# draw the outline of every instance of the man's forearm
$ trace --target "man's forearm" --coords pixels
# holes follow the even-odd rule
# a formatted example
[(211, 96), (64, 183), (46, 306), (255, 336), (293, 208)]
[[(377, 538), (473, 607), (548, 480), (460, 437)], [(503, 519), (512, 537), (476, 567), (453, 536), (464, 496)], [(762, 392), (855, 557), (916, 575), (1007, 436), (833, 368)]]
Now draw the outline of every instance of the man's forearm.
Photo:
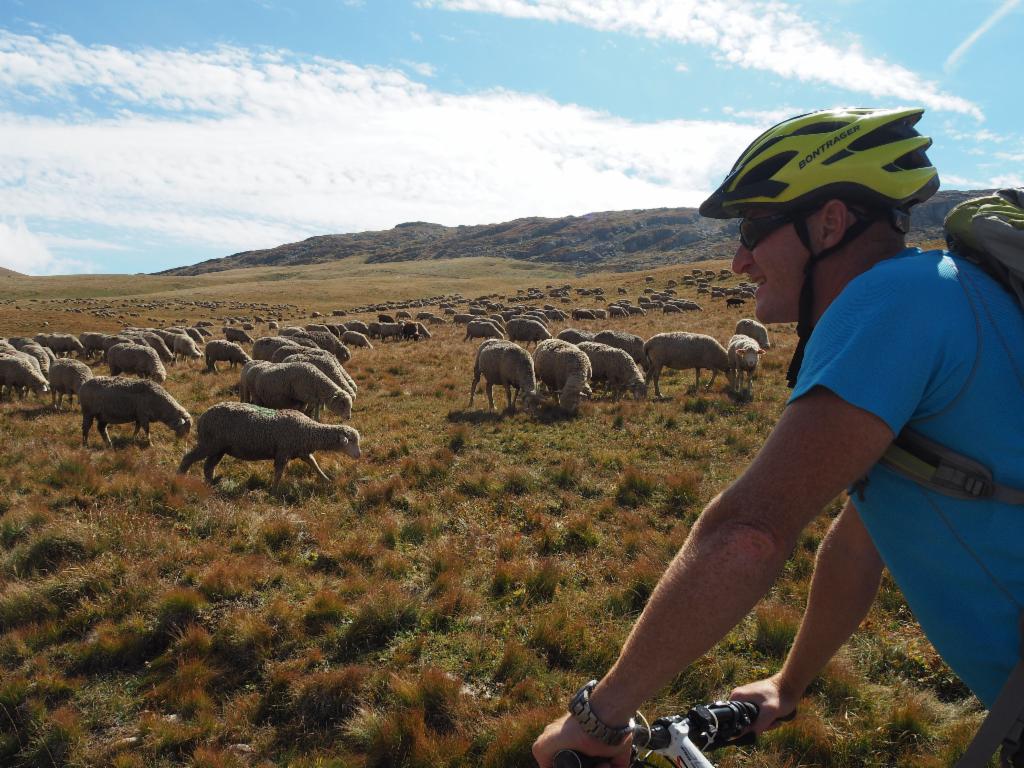
[(830, 528), (819, 548), (806, 610), (793, 646), (777, 678), (780, 686), (795, 698), (799, 698), (814, 678), (858, 627), (869, 610), (878, 590), (883, 564), (853, 505), (849, 503)]
[(606, 723), (624, 723), (640, 705), (670, 680), (683, 668), (705, 653), (748, 613), (776, 580), (792, 547), (792, 542), (781, 542), (758, 527), (733, 523), (721, 495), (711, 502), (658, 584), (649, 602), (627, 640), (616, 663), (602, 680), (592, 697), (593, 708)]

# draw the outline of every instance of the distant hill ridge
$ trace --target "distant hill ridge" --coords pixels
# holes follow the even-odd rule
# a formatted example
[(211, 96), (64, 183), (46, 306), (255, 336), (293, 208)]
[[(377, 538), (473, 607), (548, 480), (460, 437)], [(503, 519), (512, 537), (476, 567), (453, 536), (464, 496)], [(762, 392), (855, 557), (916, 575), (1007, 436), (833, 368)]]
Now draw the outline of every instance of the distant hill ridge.
[[(305, 265), (328, 262), (353, 256), (366, 256), (369, 263), (473, 257), (500, 257), (540, 263), (562, 263), (584, 273), (598, 270), (631, 271), (670, 264), (732, 257), (737, 243), (737, 221), (703, 219), (693, 207), (603, 212), (555, 219), (528, 217), (497, 224), (451, 227), (420, 221), (399, 224), (389, 230), (317, 236), (268, 249), (249, 251), (160, 272), (164, 275), (191, 275), (249, 267)], [(912, 240), (917, 242), (940, 238), (943, 217), (955, 204), (985, 191), (950, 191), (943, 191), (914, 209)]]
[(0, 267), (0, 277), (25, 277), (25, 275), (21, 273), (6, 268)]

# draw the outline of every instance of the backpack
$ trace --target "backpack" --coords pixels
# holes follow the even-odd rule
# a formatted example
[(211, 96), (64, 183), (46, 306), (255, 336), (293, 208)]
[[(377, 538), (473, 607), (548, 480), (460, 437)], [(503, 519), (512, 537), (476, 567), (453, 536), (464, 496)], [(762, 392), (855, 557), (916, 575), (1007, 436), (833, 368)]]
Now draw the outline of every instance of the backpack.
[[(953, 207), (943, 222), (949, 250), (981, 267), (1017, 298), (1024, 312), (1024, 188), (999, 190), (996, 194), (972, 199)], [(995, 483), (988, 467), (933, 441), (908, 427), (899, 434), (880, 461), (882, 465), (927, 488), (960, 499), (990, 499), (1024, 506), (1024, 490)], [(1002, 745), (1001, 766), (1024, 766), (1024, 618), (1021, 614), (1022, 659), (1011, 673), (976, 735), (954, 768), (983, 768), (997, 749)]]

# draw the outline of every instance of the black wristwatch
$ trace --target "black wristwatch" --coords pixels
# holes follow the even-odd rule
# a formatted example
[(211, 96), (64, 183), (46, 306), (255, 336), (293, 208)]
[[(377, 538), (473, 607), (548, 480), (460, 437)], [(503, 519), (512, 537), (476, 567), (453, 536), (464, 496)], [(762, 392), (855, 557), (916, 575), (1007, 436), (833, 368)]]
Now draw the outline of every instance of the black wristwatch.
[(607, 745), (614, 746), (621, 745), (632, 732), (635, 722), (632, 717), (626, 726), (618, 727), (610, 726), (600, 720), (596, 714), (592, 711), (590, 703), (590, 695), (598, 683), (596, 679), (590, 681), (577, 691), (570, 701), (568, 710), (575, 720), (581, 727), (585, 733)]

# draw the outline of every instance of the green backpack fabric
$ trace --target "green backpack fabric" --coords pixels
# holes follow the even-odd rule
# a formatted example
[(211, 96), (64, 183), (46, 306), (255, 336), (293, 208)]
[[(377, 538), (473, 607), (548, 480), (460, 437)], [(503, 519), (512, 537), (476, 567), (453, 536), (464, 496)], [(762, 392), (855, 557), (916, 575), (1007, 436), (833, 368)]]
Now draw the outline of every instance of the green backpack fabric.
[(986, 268), (993, 276), (1016, 295), (1020, 303), (1024, 306), (1024, 188), (999, 190), (996, 194), (972, 199), (955, 206), (949, 213), (944, 222), (947, 243), (951, 251)]

